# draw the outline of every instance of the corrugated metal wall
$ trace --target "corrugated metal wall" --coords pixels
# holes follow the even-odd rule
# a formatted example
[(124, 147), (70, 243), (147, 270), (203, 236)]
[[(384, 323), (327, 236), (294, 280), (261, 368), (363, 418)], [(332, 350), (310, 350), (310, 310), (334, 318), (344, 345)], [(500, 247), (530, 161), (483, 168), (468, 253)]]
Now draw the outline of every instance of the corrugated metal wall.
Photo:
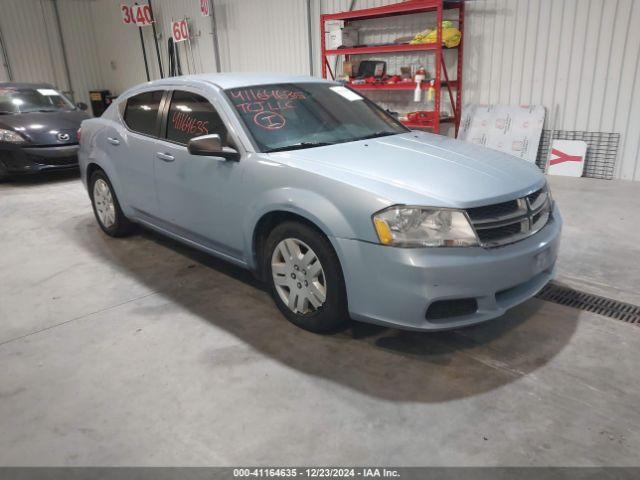
[[(306, 13), (306, 0), (214, 0), (217, 23), (221, 66), (222, 71), (262, 71), (290, 73), (309, 73)], [(146, 79), (138, 29), (121, 23), (120, 0), (96, 0), (91, 3), (98, 54), (105, 84), (115, 92), (119, 92)], [(200, 15), (198, 0), (154, 0), (153, 5), (161, 51), (161, 56), (166, 74), (168, 61), (167, 46), (172, 20), (187, 18), (194, 36), (190, 50), (186, 42), (179, 44), (183, 74), (191, 73), (214, 72), (216, 68), (211, 18)], [(144, 27), (143, 33), (152, 79), (159, 78), (158, 64), (151, 27)]]
[[(541, 104), (546, 107), (548, 120), (555, 107), (558, 113), (555, 128), (565, 130), (619, 132), (622, 136), (615, 175), (619, 178), (640, 180), (640, 16), (640, 0), (478, 0), (466, 2), (465, 56), (464, 63), (464, 103)], [(347, 10), (352, 0), (321, 0), (323, 13)], [(392, 0), (355, 0), (355, 8), (367, 8), (396, 2)], [(398, 18), (393, 20), (401, 34), (415, 20)]]
[(249, 72), (263, 71), (280, 73), (309, 74), (306, 0), (271, 0), (267, 1), (243, 0), (215, 0), (215, 6), (219, 27), (221, 46), (221, 55), (223, 70)]
[[(145, 72), (138, 27), (123, 25), (120, 7), (120, 2), (113, 0), (99, 0), (91, 2), (92, 24), (97, 46), (96, 51), (104, 87), (117, 95), (127, 88), (146, 80)], [(155, 54), (152, 43), (148, 37), (152, 37), (150, 27), (143, 27), (142, 32), (146, 47), (147, 54), (150, 59), (150, 68), (153, 73), (152, 78), (158, 78), (155, 68)]]
[[(2, 12), (0, 16), (0, 25), (13, 75), (15, 81), (35, 81), (52, 83), (64, 91), (74, 91), (75, 100), (88, 102), (88, 91), (99, 86), (101, 82), (98, 64), (95, 58), (95, 40), (92, 33), (92, 20), (90, 14), (90, 2), (75, 0), (58, 0), (58, 4), (71, 75), (71, 85), (69, 85), (65, 73), (59, 32), (55, 20), (52, 0), (2, 0)], [(0, 69), (0, 79), (7, 81), (8, 77), (5, 71)]]
[[(640, 180), (640, 28), (640, 0), (475, 0), (467, 2), (464, 89), (464, 101), (478, 103), (543, 104), (549, 113), (558, 106), (557, 129), (618, 132), (622, 134), (616, 172), (618, 178)], [(309, 73), (306, 0), (213, 0), (217, 17), (222, 71), (263, 71), (297, 73)], [(97, 87), (107, 88), (116, 93), (145, 80), (138, 29), (122, 24), (118, 0), (58, 0), (72, 75), (72, 84), (79, 100), (87, 97), (82, 93)], [(51, 0), (4, 0), (0, 22), (16, 78), (27, 80), (47, 80), (67, 89), (60, 59), (59, 39), (51, 17)], [(199, 0), (153, 0), (166, 70), (166, 46), (171, 19), (189, 17), (195, 37), (193, 44), (193, 71), (215, 71), (211, 19), (199, 14)], [(319, 37), (319, 14), (349, 9), (353, 0), (311, 0), (313, 62), (315, 75), (320, 73)], [(396, 17), (393, 21), (379, 22), (366, 34), (382, 40), (413, 31), (423, 25), (421, 19)], [(145, 27), (143, 34), (153, 78), (158, 78), (157, 63), (151, 30)], [(392, 3), (396, 0), (355, 0), (355, 9)], [(24, 42), (24, 32), (30, 32), (28, 41)], [(424, 28), (431, 26), (426, 16)], [(187, 56), (183, 45), (183, 65)]]
[[(97, 54), (99, 58), (103, 81), (108, 89), (115, 93), (119, 93), (128, 88), (146, 80), (146, 75), (140, 40), (140, 32), (137, 27), (123, 24), (120, 8), (121, 3), (132, 5), (134, 1), (104, 0), (94, 0), (91, 4), (93, 16), (93, 26), (97, 41)], [(199, 11), (199, 2), (194, 0), (156, 0), (152, 2), (156, 23), (156, 27), (164, 74), (168, 74), (168, 40), (170, 36), (170, 27), (173, 20), (187, 19), (194, 37), (190, 48), (186, 41), (178, 45), (183, 74), (207, 72), (215, 71), (215, 58), (213, 44), (211, 17), (203, 17)], [(141, 29), (147, 56), (151, 79), (160, 78), (156, 49), (152, 28), (148, 26)]]
[[(71, 85), (67, 90), (73, 90), (75, 100), (89, 103), (89, 90), (102, 89), (102, 74), (99, 61), (96, 55), (97, 47), (96, 39), (93, 29), (93, 19), (91, 7), (91, 2), (80, 0), (58, 0), (58, 5), (61, 28), (67, 55), (71, 80)], [(39, 0), (48, 4), (51, 0)], [(27, 0), (26, 4), (34, 0)]]
[[(0, 14), (0, 25), (12, 70), (13, 75), (16, 80), (28, 80), (37, 78), (41, 81), (47, 81), (66, 89), (64, 72), (61, 61), (60, 41), (53, 22), (47, 19), (53, 19), (53, 12), (51, 3), (47, 1), (36, 1), (4, 0), (2, 6), (2, 14)], [(29, 32), (29, 37), (25, 39), (25, 32)]]
[(547, 108), (548, 119), (555, 106), (558, 113), (556, 128), (563, 130), (620, 132), (621, 141), (616, 170), (617, 178), (640, 180), (640, 75), (638, 58), (640, 51), (640, 2), (631, 0), (488, 0), (468, 3), (465, 58), (465, 102), (520, 104), (542, 104)]
[[(160, 40), (160, 46), (162, 61), (165, 66), (165, 76), (168, 71), (168, 47), (167, 43), (170, 36), (171, 21), (187, 18), (189, 23), (189, 27), (194, 37), (190, 49), (188, 43), (184, 42), (179, 46), (182, 57), (183, 68), (187, 70), (182, 73), (194, 72), (192, 73), (212, 72), (216, 71), (211, 19), (200, 14), (198, 1), (182, 0), (155, 0), (153, 4), (155, 17), (158, 23), (157, 30)], [(152, 33), (150, 28), (146, 28), (145, 33), (148, 33), (145, 37), (149, 49), (155, 48), (152, 44)], [(152, 57), (157, 57), (154, 50)]]

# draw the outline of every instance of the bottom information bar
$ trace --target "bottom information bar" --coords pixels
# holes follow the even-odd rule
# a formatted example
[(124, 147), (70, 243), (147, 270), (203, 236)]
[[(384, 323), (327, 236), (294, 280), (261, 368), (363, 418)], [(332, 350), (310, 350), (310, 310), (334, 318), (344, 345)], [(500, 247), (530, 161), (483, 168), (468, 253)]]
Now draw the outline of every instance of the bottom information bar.
[(634, 480), (640, 478), (640, 467), (393, 467), (183, 467), (0, 467), (0, 480), (175, 480), (192, 480), (282, 479), (294, 478), (299, 479), (372, 479), (431, 480), (497, 480), (508, 479), (531, 480), (545, 479), (614, 480)]

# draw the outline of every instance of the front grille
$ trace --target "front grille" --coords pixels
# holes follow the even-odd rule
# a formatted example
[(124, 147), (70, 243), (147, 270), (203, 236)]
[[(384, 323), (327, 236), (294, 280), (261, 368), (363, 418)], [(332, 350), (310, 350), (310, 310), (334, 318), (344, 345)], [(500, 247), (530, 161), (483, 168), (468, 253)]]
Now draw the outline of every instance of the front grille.
[(551, 212), (551, 202), (546, 186), (526, 196), (511, 201), (485, 206), (467, 209), (467, 213), (482, 246), (488, 248), (494, 248), (521, 240), (534, 234), (541, 229), (548, 223)]
[(499, 227), (482, 229), (477, 230), (478, 237), (483, 244), (490, 242), (497, 241), (518, 234), (522, 231), (522, 227), (519, 222)]
[(532, 194), (527, 195), (526, 199), (527, 198), (531, 204), (535, 204), (535, 202), (541, 197), (539, 196), (543, 194), (543, 189), (541, 189), (537, 191), (532, 193)]
[(472, 220), (483, 220), (489, 218), (511, 214), (518, 211), (518, 204), (517, 200), (514, 200), (492, 205), (467, 209), (467, 212)]

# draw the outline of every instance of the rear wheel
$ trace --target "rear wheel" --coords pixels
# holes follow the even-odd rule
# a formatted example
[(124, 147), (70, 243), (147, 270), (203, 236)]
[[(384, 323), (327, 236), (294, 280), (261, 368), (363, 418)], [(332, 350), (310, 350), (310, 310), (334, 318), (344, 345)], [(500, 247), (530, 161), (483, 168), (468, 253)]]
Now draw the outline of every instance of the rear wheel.
[(276, 304), (283, 314), (294, 324), (309, 331), (320, 333), (335, 331), (348, 320), (346, 292), (340, 264), (336, 254), (326, 237), (316, 230), (304, 224), (296, 222), (286, 222), (273, 229), (267, 239), (263, 256), (266, 275)]
[(128, 234), (133, 230), (133, 225), (125, 216), (122, 211), (112, 186), (106, 174), (101, 170), (97, 170), (90, 176), (89, 187), (90, 196), (95, 216), (101, 229), (108, 235), (115, 237), (120, 237)]

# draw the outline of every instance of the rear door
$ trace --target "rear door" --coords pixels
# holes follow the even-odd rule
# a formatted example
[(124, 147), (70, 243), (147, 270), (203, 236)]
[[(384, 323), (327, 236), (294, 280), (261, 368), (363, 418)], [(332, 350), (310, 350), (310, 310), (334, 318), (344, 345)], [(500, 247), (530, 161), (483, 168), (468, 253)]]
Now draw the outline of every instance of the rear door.
[(188, 153), (187, 144), (191, 138), (208, 134), (219, 134), (224, 143), (238, 149), (237, 144), (231, 137), (225, 121), (215, 106), (216, 98), (198, 90), (173, 90), (165, 104), (162, 123), (163, 141), (156, 145), (156, 187), (162, 217), (174, 232), (191, 239), (207, 247), (239, 259), (242, 251), (241, 209), (246, 200), (241, 199), (239, 193), (243, 161), (230, 161), (219, 157), (195, 156)]
[(154, 172), (157, 146), (160, 133), (159, 113), (164, 100), (166, 90), (154, 90), (138, 94), (130, 97), (121, 113), (124, 123), (116, 128), (109, 128), (106, 135), (108, 153), (116, 169), (119, 194), (123, 196), (126, 204), (136, 210), (136, 215), (143, 217), (158, 217), (159, 211), (155, 188)]

